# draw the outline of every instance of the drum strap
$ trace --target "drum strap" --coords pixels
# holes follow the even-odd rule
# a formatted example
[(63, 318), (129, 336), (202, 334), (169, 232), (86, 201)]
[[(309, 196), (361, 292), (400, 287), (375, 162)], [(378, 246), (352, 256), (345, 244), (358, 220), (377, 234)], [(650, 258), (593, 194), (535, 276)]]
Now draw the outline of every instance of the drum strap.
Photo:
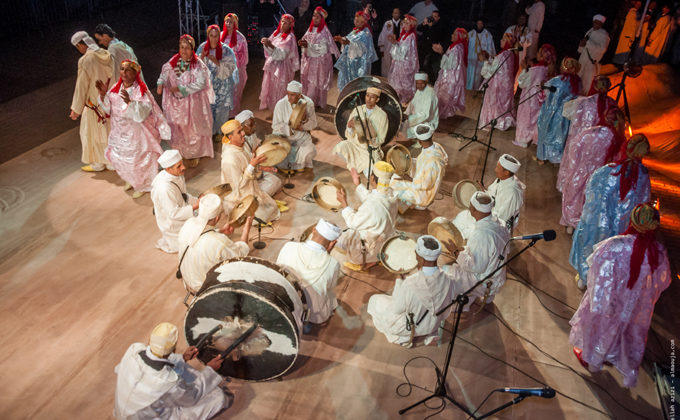
[(146, 350), (141, 350), (138, 354), (145, 364), (155, 370), (158, 371), (162, 370), (165, 366), (169, 366), (170, 368), (174, 368), (174, 364), (169, 362), (153, 360), (149, 358), (146, 354)]
[(188, 197), (186, 193), (182, 192), (181, 188), (175, 183), (171, 181), (171, 183), (177, 187), (181, 194), (185, 204), (187, 203), (187, 201)]
[[(189, 244), (184, 250), (180, 259), (176, 273), (176, 277), (179, 279), (182, 279), (181, 266), (182, 262), (190, 246)], [(206, 233), (214, 230), (215, 229), (211, 229), (203, 232), (199, 235), (199, 237)]]

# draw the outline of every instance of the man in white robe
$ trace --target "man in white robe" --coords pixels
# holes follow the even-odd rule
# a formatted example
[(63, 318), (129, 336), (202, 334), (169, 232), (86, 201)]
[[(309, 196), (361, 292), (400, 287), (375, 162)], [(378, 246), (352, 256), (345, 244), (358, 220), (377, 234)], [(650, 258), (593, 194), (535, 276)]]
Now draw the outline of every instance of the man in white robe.
[(593, 23), (592, 28), (588, 31), (580, 42), (578, 52), (580, 53), (579, 62), (581, 66), (579, 73), (582, 85), (582, 94), (587, 96), (590, 91), (593, 79), (600, 73), (600, 61), (606, 51), (610, 41), (607, 31), (602, 28), (606, 18), (600, 14), (593, 17)]
[[(494, 205), (492, 211), (492, 215), (496, 217), (500, 223), (510, 231), (518, 224), (520, 210), (524, 203), (524, 199), (526, 186), (517, 178), (516, 174), (521, 165), (516, 158), (508, 154), (503, 154), (499, 160), (495, 168), (496, 180), (486, 189), (494, 200)], [(464, 210), (458, 214), (452, 222), (461, 233), (466, 240), (471, 234), (474, 229), (476, 220), (471, 216), (470, 210)]]
[(338, 240), (338, 248), (346, 251), (348, 260), (343, 266), (355, 271), (366, 271), (378, 263), (378, 255), (384, 242), (393, 235), (397, 214), (397, 200), (389, 187), (389, 182), (394, 172), (394, 168), (388, 162), (378, 161), (372, 169), (371, 183), (374, 189), (370, 191), (360, 184), (358, 175), (353, 177), (353, 181), (356, 186), (356, 193), (362, 204), (356, 210), (348, 205), (344, 190), (338, 190), (338, 200), (343, 208), (341, 215), (345, 221), (347, 228)]
[(432, 137), (434, 130), (427, 123), (416, 126), (416, 136), (422, 149), (411, 168), (412, 178), (406, 174), (403, 178), (395, 174), (390, 181), (390, 186), (399, 199), (399, 211), (402, 213), (412, 206), (419, 210), (423, 210), (433, 202), (445, 173), (448, 160), (448, 155), (440, 144), (433, 142)]
[(241, 236), (240, 241), (234, 242), (227, 236), (233, 232), (234, 228), (228, 224), (219, 229), (214, 228), (220, 220), (223, 212), (222, 201), (216, 194), (208, 194), (200, 198), (199, 203), (198, 215), (187, 220), (179, 232), (178, 241), (179, 245), (178, 260), (179, 270), (187, 291), (195, 295), (204, 283), (208, 271), (219, 262), (232, 258), (245, 256), (249, 253), (248, 239), (252, 223), (252, 216), (244, 225)]
[(528, 25), (530, 37), (530, 44), (527, 49), (526, 56), (528, 59), (532, 59), (536, 58), (539, 45), (539, 36), (543, 25), (545, 12), (545, 4), (540, 0), (533, 0), (533, 4), (525, 9), (525, 11), (528, 16)]
[[(255, 119), (253, 113), (249, 110), (245, 110), (236, 115), (235, 119), (240, 122), (245, 134), (245, 140), (242, 148), (247, 152), (249, 159), (255, 155), (256, 149), (260, 146), (262, 142), (258, 137), (255, 131)], [(272, 197), (282, 188), (282, 181), (274, 172), (259, 170), (256, 173), (256, 178), (261, 190)]]
[(111, 57), (108, 51), (99, 48), (93, 39), (84, 31), (78, 31), (71, 37), (71, 44), (83, 55), (78, 61), (78, 73), (69, 116), (73, 120), (81, 119), (79, 132), (81, 141), (82, 149), (81, 161), (86, 165), (80, 168), (87, 172), (97, 172), (105, 169), (114, 170), (105, 157), (105, 150), (107, 146), (110, 127), (106, 114), (98, 105), (99, 92), (96, 86), (98, 80), (104, 81), (108, 90), (111, 86), (113, 75)]
[(148, 347), (141, 343), (133, 343), (127, 350), (121, 361), (116, 367), (117, 381), (115, 394), (114, 417), (118, 420), (136, 419), (140, 420), (163, 419), (173, 420), (186, 419), (209, 419), (228, 408), (233, 400), (233, 395), (219, 386), (224, 379), (215, 371), (220, 370), (223, 360), (220, 355), (215, 356), (200, 372), (186, 363), (198, 356), (198, 349), (192, 346), (186, 349), (183, 355), (174, 353), (177, 344), (178, 330), (175, 325), (165, 322), (156, 326), (151, 334)]
[(156, 243), (156, 247), (167, 253), (178, 253), (178, 233), (185, 222), (193, 215), (193, 211), (198, 208), (199, 203), (197, 198), (187, 193), (186, 185), (184, 177), (185, 167), (179, 151), (175, 150), (166, 150), (157, 161), (163, 169), (158, 173), (152, 182), (151, 197), (154, 207), (154, 212), (157, 224), (163, 236)]
[[(137, 62), (139, 62), (132, 48), (124, 42), (116, 38), (116, 34), (110, 26), (106, 24), (98, 24), (95, 28), (94, 33), (94, 37), (96, 41), (101, 47), (106, 49), (110, 53), (112, 60), (112, 65), (113, 75), (116, 75), (120, 72), (121, 64), (124, 60), (131, 60)], [(144, 82), (141, 72), (140, 73), (140, 77)]]
[[(310, 131), (317, 127), (317, 120), (315, 112), (315, 106), (312, 100), (308, 97), (302, 94), (302, 84), (297, 81), (291, 81), (287, 86), (287, 95), (276, 103), (274, 110), (272, 124), (273, 135), (275, 134), (287, 137), (291, 144), (291, 150), (286, 159), (277, 166), (282, 170), (292, 172), (293, 171), (302, 172), (307, 168), (313, 168), (313, 160), (316, 155), (317, 151), (312, 141)], [(306, 114), (300, 123), (298, 127), (290, 127), (290, 117), (293, 111), (293, 105), (298, 105), (301, 101), (305, 103)]]
[(467, 90), (479, 90), (482, 82), (481, 70), (484, 62), (480, 58), (480, 53), (484, 51), (491, 57), (495, 56), (496, 52), (492, 35), (484, 26), (484, 21), (480, 19), (476, 23), (476, 27), (472, 30), (468, 32), (468, 49), (466, 87)]
[[(476, 221), (472, 232), (468, 238), (464, 249), (461, 253), (452, 242), (444, 244), (452, 255), (458, 257), (453, 265), (444, 267), (453, 278), (454, 290), (453, 296), (464, 292), (491, 273), (502, 263), (499, 256), (505, 257), (505, 246), (510, 237), (507, 229), (491, 214), (494, 203), (490, 195), (486, 192), (477, 191), (471, 199), (470, 213)], [(483, 304), (493, 301), (494, 296), (505, 282), (505, 267), (497, 272), (483, 284), (479, 286), (470, 293), (470, 302), (465, 306), (466, 311), (478, 296), (483, 298)]]
[(433, 131), (437, 129), (439, 121), (438, 100), (437, 96), (434, 90), (428, 83), (428, 77), (426, 73), (420, 72), (415, 74), (416, 93), (404, 112), (408, 115), (408, 119), (403, 124), (408, 139), (413, 139), (416, 137), (414, 128), (420, 124), (427, 124), (431, 127)]
[(266, 159), (265, 155), (257, 156), (251, 155), (244, 149), (245, 133), (240, 123), (236, 120), (231, 120), (222, 125), (221, 129), (224, 135), (223, 140), (223, 150), (221, 160), (221, 182), (230, 184), (232, 192), (224, 198), (224, 207), (227, 214), (249, 195), (257, 198), (258, 206), (254, 216), (267, 223), (276, 220), (281, 216), (277, 202), (261, 189), (257, 181), (257, 171), (262, 170), (273, 171), (275, 168), (258, 167)]
[(370, 297), (368, 304), (367, 312), (371, 315), (375, 328), (386, 336), (387, 340), (392, 343), (397, 343), (406, 347), (412, 347), (414, 337), (425, 337), (425, 346), (438, 336), (437, 332), (441, 322), (450, 314), (450, 309), (438, 316), (435, 314), (452, 301), (454, 288), (451, 278), (437, 266), (437, 260), (442, 250), (441, 245), (437, 239), (429, 235), (418, 237), (416, 250), (418, 265), (418, 271), (402, 280), (397, 278), (392, 295), (377, 294)]
[(381, 75), (384, 77), (388, 77), (392, 61), (390, 51), (392, 44), (389, 40), (389, 35), (393, 35), (396, 39), (400, 36), (401, 12), (399, 8), (393, 8), (391, 19), (385, 22), (378, 38), (378, 45), (381, 57)]
[[(340, 263), (329, 254), (334, 247), (341, 233), (341, 229), (337, 226), (321, 218), (309, 238), (306, 242), (287, 242), (280, 251), (276, 263), (291, 271), (300, 280), (305, 291), (310, 312), (308, 322), (318, 324), (326, 322), (330, 317), (338, 304), (334, 289), (341, 274)], [(305, 324), (305, 332), (309, 331), (310, 325)]]
[(373, 87), (369, 87), (366, 92), (365, 103), (352, 110), (348, 119), (345, 135), (346, 139), (338, 142), (331, 152), (344, 158), (347, 163), (347, 168), (354, 174), (361, 172), (368, 178), (369, 154), (367, 146), (369, 145), (373, 148), (372, 155), (374, 163), (382, 159), (383, 155), (381, 148), (387, 134), (388, 126), (388, 115), (377, 104), (380, 97), (381, 91)]

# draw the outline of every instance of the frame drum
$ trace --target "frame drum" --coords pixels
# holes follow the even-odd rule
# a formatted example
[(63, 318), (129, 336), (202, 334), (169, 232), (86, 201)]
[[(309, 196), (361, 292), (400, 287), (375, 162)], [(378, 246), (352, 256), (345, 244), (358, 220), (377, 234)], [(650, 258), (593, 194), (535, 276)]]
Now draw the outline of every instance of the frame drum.
[(312, 197), (319, 206), (325, 209), (335, 212), (339, 211), (341, 208), (341, 204), (337, 199), (337, 190), (345, 190), (341, 183), (334, 178), (326, 177), (321, 177), (314, 185), (312, 191)]
[(247, 329), (256, 322), (259, 326), (252, 335), (230, 355), (241, 354), (237, 360), (227, 357), (218, 372), (222, 375), (252, 381), (265, 381), (284, 375), (295, 363), (299, 349), (302, 324), (306, 315), (306, 300), (296, 278), (289, 272), (276, 264), (254, 257), (241, 257), (227, 260), (218, 264), (207, 273), (206, 280), (185, 315), (184, 330), (188, 345), (195, 345), (203, 335), (219, 324), (224, 325), (211, 342), (199, 355), (200, 360), (207, 363), (219, 352), (224, 350)]
[(299, 237), (298, 242), (304, 242), (308, 239), (309, 239), (317, 223), (314, 223), (306, 228)]
[(462, 250), (465, 246), (466, 242), (461, 233), (449, 219), (440, 216), (433, 219), (428, 225), (427, 232), (441, 242), (442, 250), (443, 250), (442, 255), (446, 256), (449, 260), (453, 259), (455, 261), (454, 257), (448, 253), (445, 243), (452, 240), (458, 250)]
[(465, 179), (458, 182), (454, 187), (452, 191), (452, 195), (454, 200), (454, 204), (458, 207), (462, 209), (469, 209), (470, 205), (470, 201), (475, 192), (484, 190), (476, 181), (469, 179)]
[(393, 166), (397, 175), (402, 176), (410, 173), (411, 165), (412, 165), (411, 154), (408, 148), (400, 144), (396, 144), (387, 151), (386, 155), (385, 160)]
[(306, 115), (306, 110), (307, 102), (301, 98), (296, 104), (292, 106), (293, 109), (289, 118), (289, 127), (293, 130), (298, 130), (299, 125), (304, 119)]
[(244, 224), (247, 218), (254, 215), (258, 208), (259, 204), (256, 198), (251, 195), (247, 195), (232, 209), (229, 215), (229, 224), (235, 227), (238, 227)]
[(220, 199), (224, 199), (224, 197), (231, 193), (232, 189), (228, 183), (224, 183), (213, 187), (207, 190), (200, 195), (203, 196), (209, 194), (214, 194), (219, 195)]
[(265, 161), (259, 164), (264, 167), (274, 166), (285, 160), (291, 149), (290, 142), (285, 137), (277, 136), (266, 136), (264, 142), (256, 149), (255, 154), (256, 156), (265, 155), (266, 157)]
[(416, 241), (408, 237), (403, 233), (392, 237), (385, 241), (378, 256), (380, 261), (387, 270), (393, 273), (400, 274), (406, 274), (413, 270), (417, 267), (416, 251)]

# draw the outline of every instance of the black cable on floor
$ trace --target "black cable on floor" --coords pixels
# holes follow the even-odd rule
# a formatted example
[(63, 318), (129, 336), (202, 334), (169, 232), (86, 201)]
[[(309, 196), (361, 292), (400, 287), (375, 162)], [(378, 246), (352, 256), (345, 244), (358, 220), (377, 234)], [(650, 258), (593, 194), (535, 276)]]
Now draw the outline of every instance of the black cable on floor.
[(297, 197), (287, 192), (284, 187), (284, 189), (281, 190), (284, 194), (296, 200), (303, 201), (301, 202), (306, 202), (306, 201), (299, 197)]
[(376, 290), (384, 294), (388, 294), (388, 292), (381, 289), (372, 284), (367, 281), (357, 278), (350, 274), (345, 271), (341, 270), (341, 271), (345, 276), (357, 281), (363, 283)]
[(511, 267), (507, 266), (508, 270), (512, 272), (513, 275), (522, 280), (526, 283), (542, 293), (556, 301), (569, 308), (575, 312), (577, 309), (564, 301), (550, 294), (544, 290), (536, 286), (514, 270)]
[[(412, 383), (407, 375), (406, 370), (409, 364), (418, 359), (424, 359), (428, 361), (432, 364), (435, 371), (438, 375), (439, 370), (435, 362), (431, 358), (424, 356), (417, 356), (408, 360), (403, 367), (403, 375), (406, 381), (397, 385), (394, 392), (401, 397), (407, 397), (411, 395), (413, 388), (417, 388), (430, 393), (435, 392), (426, 388)], [(436, 397), (440, 399), (441, 405), (434, 407), (428, 406), (427, 403), (422, 405), (431, 410), (439, 410), (423, 418), (425, 420), (440, 413), (445, 409), (446, 405), (445, 401), (442, 398)], [(400, 390), (403, 386), (407, 386), (408, 388), (406, 392), (401, 392)]]
[(534, 294), (539, 302), (543, 307), (544, 309), (552, 314), (557, 317), (561, 319), (569, 321), (572, 317), (566, 317), (554, 311), (547, 307), (543, 301), (540, 298), (536, 292), (531, 286), (531, 285), (523, 281), (509, 277), (506, 277), (507, 280), (514, 281), (519, 283), (525, 286), (531, 290)]

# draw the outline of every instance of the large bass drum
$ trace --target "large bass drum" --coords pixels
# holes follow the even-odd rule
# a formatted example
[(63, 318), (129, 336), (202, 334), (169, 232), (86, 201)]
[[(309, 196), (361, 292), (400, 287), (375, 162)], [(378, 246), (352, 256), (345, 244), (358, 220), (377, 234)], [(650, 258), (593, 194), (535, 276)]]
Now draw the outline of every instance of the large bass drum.
[(199, 354), (199, 359), (206, 363), (218, 353), (225, 350), (231, 343), (255, 323), (259, 326), (249, 338), (227, 357), (219, 371), (221, 375), (253, 381), (264, 381), (280, 377), (290, 370), (297, 358), (302, 327), (307, 312), (305, 296), (295, 276), (278, 265), (256, 257), (241, 257), (229, 259), (218, 264), (207, 273), (206, 280), (185, 315), (184, 330), (188, 345), (195, 345), (203, 335), (218, 325), (222, 325), (221, 330), (214, 336), (212, 342)]
[(403, 111), (396, 92), (388, 83), (386, 78), (375, 76), (362, 76), (353, 80), (344, 87), (340, 93), (336, 108), (335, 117), (335, 125), (339, 135), (346, 140), (345, 131), (349, 116), (354, 108), (365, 103), (365, 98), (366, 90), (370, 87), (378, 88), (382, 92), (377, 104), (388, 115), (388, 128), (386, 137), (384, 143), (389, 142), (398, 132), (403, 116)]

